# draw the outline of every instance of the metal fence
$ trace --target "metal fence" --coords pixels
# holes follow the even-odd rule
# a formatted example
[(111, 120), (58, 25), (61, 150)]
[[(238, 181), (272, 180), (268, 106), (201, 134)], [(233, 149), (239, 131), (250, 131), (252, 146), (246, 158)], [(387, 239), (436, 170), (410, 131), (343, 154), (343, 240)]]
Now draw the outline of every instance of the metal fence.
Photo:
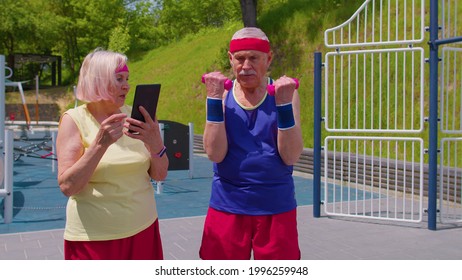
[(417, 222), (422, 221), (423, 211), (422, 205), (423, 201), (423, 181), (424, 177), (423, 150), (423, 140), (419, 138), (347, 136), (327, 136), (325, 140), (325, 146), (332, 147), (329, 152), (324, 152), (324, 173), (325, 213), (329, 215), (350, 216), (364, 218), (371, 218), (400, 221)]
[[(457, 0), (431, 1), (428, 8), (426, 0), (366, 0), (347, 22), (325, 31), (325, 45), (334, 50), (326, 53), (322, 62), (322, 54), (315, 53), (315, 79), (314, 200), (314, 217), (320, 217), (322, 204), (326, 215), (410, 222), (421, 222), (427, 212), (428, 229), (436, 229), (436, 217), (438, 212), (441, 222), (459, 222), (462, 217), (462, 145), (457, 134), (462, 134), (462, 51), (456, 45), (443, 48), (439, 58), (439, 45), (456, 43), (462, 40), (457, 34), (457, 19), (462, 13)], [(428, 42), (430, 57), (425, 59), (426, 51), (422, 46), (428, 32), (431, 38)], [(425, 28), (426, 12), (430, 13), (430, 26)], [(446, 134), (452, 134), (438, 142), (438, 138)], [(441, 10), (441, 27), (437, 18)], [(424, 70), (430, 64), (429, 74)], [(442, 72), (438, 78), (439, 66)], [(321, 201), (321, 187), (324, 195)], [(442, 39), (437, 38), (440, 31)], [(429, 203), (425, 209), (424, 202)]]

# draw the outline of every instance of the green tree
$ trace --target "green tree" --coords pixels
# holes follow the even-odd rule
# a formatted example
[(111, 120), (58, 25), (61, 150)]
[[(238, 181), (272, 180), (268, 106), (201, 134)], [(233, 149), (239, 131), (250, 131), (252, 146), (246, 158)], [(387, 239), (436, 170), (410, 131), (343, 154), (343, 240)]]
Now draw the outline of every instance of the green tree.
[(113, 29), (109, 39), (108, 49), (118, 52), (125, 53), (130, 49), (130, 35), (128, 31), (128, 27), (119, 25)]
[(1, 0), (0, 16), (2, 20), (0, 27), (0, 52), (7, 55), (20, 52), (40, 54), (60, 55), (63, 59), (63, 68), (67, 74), (67, 81), (72, 83), (76, 79), (83, 57), (89, 52), (97, 47), (108, 48), (123, 52), (138, 53), (155, 48), (181, 38), (189, 34), (194, 34), (207, 27), (221, 27), (225, 22), (239, 20), (241, 16), (240, 3), (234, 0), (102, 0), (95, 1), (91, 0)]
[(191, 0), (187, 1), (175, 0), (164, 0), (162, 3), (162, 10), (159, 23), (162, 30), (169, 41), (175, 40), (183, 37), (187, 34), (196, 33), (201, 29), (205, 27), (221, 27), (226, 21), (235, 20), (240, 18), (240, 13), (239, 2), (232, 0)]
[(153, 0), (149, 1), (133, 1), (128, 5), (126, 5), (127, 9), (127, 25), (130, 36), (130, 50), (135, 51), (133, 52), (150, 50), (163, 44), (165, 39), (159, 27), (159, 20), (161, 11), (161, 1), (156, 1)]
[(43, 6), (41, 1), (16, 0), (2, 0), (1, 4), (0, 15), (2, 22), (0, 25), (0, 52), (7, 55), (20, 52), (26, 53), (29, 52), (35, 52), (39, 50), (42, 52), (50, 52), (53, 41), (55, 40), (56, 30), (51, 24), (47, 23), (50, 15), (45, 11), (42, 10)]
[(54, 46), (54, 50), (63, 55), (65, 63), (70, 71), (71, 80), (76, 80), (77, 73), (83, 58), (89, 51), (98, 47), (108, 48), (110, 35), (118, 24), (120, 19), (125, 19), (126, 15), (126, 11), (123, 0), (102, 0), (98, 1), (84, 0), (42, 0), (47, 2), (49, 10), (54, 14), (54, 22), (60, 29), (59, 37)]

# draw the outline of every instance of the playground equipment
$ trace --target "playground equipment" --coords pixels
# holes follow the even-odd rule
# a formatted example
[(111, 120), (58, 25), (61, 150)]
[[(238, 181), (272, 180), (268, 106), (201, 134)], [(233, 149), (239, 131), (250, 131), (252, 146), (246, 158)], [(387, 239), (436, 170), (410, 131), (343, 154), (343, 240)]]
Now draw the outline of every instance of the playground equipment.
[[(13, 156), (14, 162), (18, 160), (22, 157), (32, 157), (44, 159), (57, 160), (54, 142), (55, 144), (56, 132), (53, 132), (53, 137), (45, 138), (42, 141), (41, 139), (37, 141), (24, 139), (15, 139), (15, 143), (13, 151)], [(54, 173), (54, 167), (53, 170)]]
[[(5, 86), (17, 87), (21, 96), (22, 103), (25, 116), (26, 123), (28, 126), (31, 122), (31, 120), (29, 112), (25, 98), (24, 92), (22, 84), (30, 81), (15, 81), (5, 80)], [(36, 110), (37, 120), (38, 122), (38, 77), (36, 77), (36, 81), (37, 97), (36, 96), (37, 103)], [(5, 69), (9, 71), (9, 75), (4, 76), (7, 80), (9, 78), (13, 75), (13, 70), (9, 67), (5, 66)]]
[[(11, 223), (13, 216), (13, 161), (12, 157), (13, 151), (13, 134), (11, 130), (7, 130), (4, 138), (5, 146), (4, 144), (5, 158), (2, 153), (0, 156), (0, 167), (2, 167), (1, 173), (3, 178), (0, 178), (0, 187), (3, 182), (3, 188), (0, 188), (0, 197), (3, 197), (4, 201), (3, 206), (4, 204), (4, 223)], [(4, 164), (3, 162), (3, 158), (5, 159)]]
[[(55, 159), (55, 151), (54, 141), (57, 132), (48, 130), (53, 124), (40, 124), (45, 126), (45, 130), (41, 131), (37, 129), (33, 131), (29, 129), (31, 124), (30, 119), (25, 100), (22, 84), (25, 81), (19, 82), (15, 82), (7, 81), (6, 78), (11, 77), (12, 73), (11, 69), (5, 66), (5, 57), (0, 54), (0, 115), (2, 118), (0, 121), (0, 195), (3, 199), (4, 215), (4, 219), (5, 223), (11, 223), (13, 214), (13, 164), (14, 160), (19, 160), (22, 156), (29, 157), (38, 157), (46, 159)], [(26, 117), (26, 121), (25, 125), (15, 124), (15, 126), (21, 127), (21, 135), (15, 138), (15, 131), (12, 129), (5, 129), (5, 86), (16, 86), (19, 88)], [(55, 160), (52, 160), (52, 171), (55, 172)], [(38, 95), (38, 78), (36, 78), (36, 91)], [(37, 96), (36, 109), (38, 113), (38, 98)], [(9, 76), (5, 75), (6, 70), (9, 70)], [(29, 137), (34, 134), (35, 138)]]
[[(185, 125), (177, 122), (165, 120), (159, 120), (159, 124), (163, 141), (167, 149), (167, 155), (169, 159), (169, 171), (184, 170), (188, 170), (189, 179), (193, 179), (193, 169), (194, 171), (193, 161), (194, 128), (192, 123)], [(162, 193), (163, 182), (157, 182), (157, 188), (156, 192), (159, 194)]]

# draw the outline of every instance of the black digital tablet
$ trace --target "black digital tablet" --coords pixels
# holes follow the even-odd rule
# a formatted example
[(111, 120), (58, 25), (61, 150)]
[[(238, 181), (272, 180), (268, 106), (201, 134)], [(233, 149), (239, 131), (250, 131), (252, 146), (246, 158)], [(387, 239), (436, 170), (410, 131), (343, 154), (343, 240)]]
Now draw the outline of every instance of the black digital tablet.
[(145, 120), (143, 116), (139, 110), (139, 106), (143, 106), (149, 113), (152, 119), (154, 119), (156, 114), (156, 110), (158, 102), (160, 92), (161, 84), (142, 84), (136, 86), (135, 94), (134, 99), (131, 117), (132, 118), (145, 122)]
[(139, 109), (139, 106), (143, 106), (149, 113), (152, 119), (154, 120), (156, 114), (156, 110), (160, 93), (161, 84), (141, 84), (136, 86), (135, 93), (131, 115), (131, 119), (132, 118), (145, 122), (145, 119)]

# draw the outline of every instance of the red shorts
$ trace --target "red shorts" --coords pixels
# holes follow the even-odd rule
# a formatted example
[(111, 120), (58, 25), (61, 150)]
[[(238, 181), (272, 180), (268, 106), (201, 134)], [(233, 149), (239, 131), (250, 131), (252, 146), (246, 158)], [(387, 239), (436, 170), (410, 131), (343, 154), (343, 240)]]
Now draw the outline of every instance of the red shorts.
[(253, 249), (253, 259), (258, 260), (297, 260), (301, 258), (301, 254), (299, 248), (296, 215), (296, 209), (281, 214), (258, 216), (241, 215), (228, 213), (209, 208), (204, 225), (204, 229), (200, 251), (200, 258), (206, 260), (250, 260)]
[(151, 226), (135, 235), (130, 237), (120, 239), (103, 241), (72, 241), (64, 240), (64, 256), (66, 260), (163, 260), (163, 253), (158, 219)]

